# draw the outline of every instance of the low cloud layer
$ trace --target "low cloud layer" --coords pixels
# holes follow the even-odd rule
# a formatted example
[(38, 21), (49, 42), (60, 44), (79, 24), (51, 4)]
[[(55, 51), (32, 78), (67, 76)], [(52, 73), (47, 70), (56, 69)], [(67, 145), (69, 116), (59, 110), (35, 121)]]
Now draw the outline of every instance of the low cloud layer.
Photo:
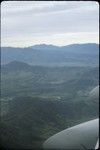
[[(21, 1), (3, 1), (1, 5), (1, 42), (2, 46), (26, 46), (41, 43), (46, 43), (58, 45), (64, 45), (73, 43), (90, 42), (94, 42), (98, 43), (99, 35), (98, 36), (99, 24), (99, 6), (97, 2), (77, 2), (79, 1), (73, 2), (62, 1), (58, 2), (48, 1), (49, 2), (44, 1), (40, 2), (32, 1)], [(83, 35), (83, 40), (82, 38)], [(76, 34), (76, 38), (75, 37)]]

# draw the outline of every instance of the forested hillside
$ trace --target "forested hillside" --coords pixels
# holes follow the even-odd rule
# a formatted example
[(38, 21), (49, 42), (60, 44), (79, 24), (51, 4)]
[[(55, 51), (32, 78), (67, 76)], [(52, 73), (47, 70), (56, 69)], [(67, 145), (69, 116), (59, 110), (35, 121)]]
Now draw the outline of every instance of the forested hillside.
[(22, 62), (14, 61), (7, 64), (1, 66), (1, 120), (0, 129), (1, 135), (2, 145), (9, 148), (33, 148), (33, 149), (42, 147), (42, 143), (49, 137), (55, 133), (69, 127), (85, 121), (93, 119), (98, 117), (98, 101), (94, 101), (90, 98), (89, 93), (94, 87), (98, 85), (99, 77), (99, 67), (78, 67), (73, 66), (67, 67), (52, 67), (36, 66), (32, 66)]

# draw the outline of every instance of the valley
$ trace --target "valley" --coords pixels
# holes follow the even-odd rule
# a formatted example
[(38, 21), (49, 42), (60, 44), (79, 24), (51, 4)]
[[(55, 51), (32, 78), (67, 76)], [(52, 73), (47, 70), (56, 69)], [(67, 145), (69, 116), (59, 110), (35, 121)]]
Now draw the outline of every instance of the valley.
[(98, 105), (98, 101), (94, 102), (94, 101), (90, 99), (89, 93), (94, 87), (98, 85), (99, 79), (99, 67), (82, 67), (76, 66), (78, 67), (72, 66), (68, 67), (64, 66), (65, 67), (59, 67), (33, 66), (26, 63), (21, 62), (17, 61), (14, 61), (1, 66), (1, 121), (0, 128), (2, 143), (5, 147), (12, 148), (25, 148), (29, 149), (30, 148), (34, 149), (38, 148), (42, 149), (42, 144), (47, 138), (56, 133), (62, 130), (82, 122), (97, 118), (99, 111)]

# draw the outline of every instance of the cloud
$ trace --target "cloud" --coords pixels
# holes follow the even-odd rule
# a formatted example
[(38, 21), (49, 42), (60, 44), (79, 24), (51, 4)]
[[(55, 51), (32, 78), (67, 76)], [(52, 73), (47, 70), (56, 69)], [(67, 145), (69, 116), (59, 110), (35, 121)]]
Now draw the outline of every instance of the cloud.
[[(20, 2), (16, 1), (4, 1), (1, 6), (1, 33), (2, 43), (8, 43), (5, 39), (9, 38), (12, 39), (17, 36), (20, 40), (25, 39), (25, 36), (29, 37), (27, 38), (32, 38), (33, 36), (33, 39), (38, 37), (38, 39), (42, 37), (50, 36), (50, 39), (48, 37), (48, 40), (54, 39), (53, 38), (53, 36), (58, 35), (60, 35), (66, 33), (77, 33), (75, 34), (82, 32), (98, 32), (99, 28), (99, 7), (97, 3), (95, 2), (76, 2), (70, 2), (64, 1), (60, 2), (54, 1), (47, 1), (49, 2), (43, 1), (28, 1), (24, 1)], [(14, 40), (17, 41), (17, 39)], [(6, 42), (2, 42), (5, 41), (6, 41)]]
[(39, 35), (36, 35), (32, 36), (34, 35), (26, 36), (20, 35), (19, 37), (19, 35), (15, 37), (14, 35), (12, 39), (12, 36), (7, 37), (3, 39), (2, 37), (1, 39), (2, 45), (5, 44), (7, 46), (21, 47), (25, 47), (26, 45), (26, 47), (37, 44), (44, 44), (42, 43), (57, 45), (61, 46), (66, 45), (68, 45), (74, 43), (99, 43), (99, 34), (98, 32), (94, 33), (96, 32), (78, 32), (77, 34), (75, 33), (66, 33), (60, 34), (56, 33), (58, 34), (48, 35), (44, 34), (44, 35), (42, 34), (38, 36)]
[[(1, 6), (2, 11), (3, 15), (6, 15), (6, 13), (9, 17), (9, 15), (13, 15), (23, 13), (30, 13), (28, 12), (36, 14), (39, 13), (52, 12), (50, 13), (57, 11), (61, 11), (68, 10), (66, 11), (74, 9), (90, 7), (92, 9), (97, 9), (98, 5), (94, 2), (85, 2), (79, 1), (81, 2), (73, 1), (75, 2), (57, 1), (59, 2), (55, 1), (47, 1), (49, 2), (41, 1), (42, 2), (38, 1), (37, 2), (35, 1), (28, 1), (30, 2), (25, 1), (21, 2), (22, 1), (12, 1), (10, 2), (4, 1)], [(92, 4), (92, 8), (91, 6)]]

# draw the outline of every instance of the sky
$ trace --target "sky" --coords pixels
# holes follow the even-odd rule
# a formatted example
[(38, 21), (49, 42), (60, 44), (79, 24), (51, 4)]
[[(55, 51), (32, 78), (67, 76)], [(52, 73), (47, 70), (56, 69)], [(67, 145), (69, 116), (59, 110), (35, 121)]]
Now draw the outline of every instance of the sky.
[(23, 47), (25, 47), (37, 44), (51, 44), (60, 46), (72, 44), (77, 43), (99, 43), (99, 6), (98, 2), (94, 1), (3, 1), (1, 4), (1, 46)]

